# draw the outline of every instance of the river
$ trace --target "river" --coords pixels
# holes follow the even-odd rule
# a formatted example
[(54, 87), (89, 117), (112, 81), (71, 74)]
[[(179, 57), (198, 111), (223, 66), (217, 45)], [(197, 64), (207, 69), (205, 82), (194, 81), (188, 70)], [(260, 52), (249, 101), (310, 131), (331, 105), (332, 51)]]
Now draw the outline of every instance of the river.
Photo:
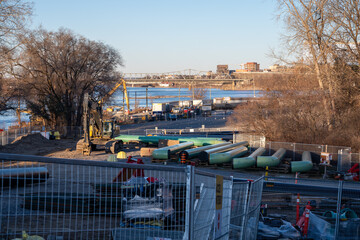
[[(166, 102), (179, 101), (179, 94), (181, 101), (186, 100), (192, 100), (192, 91), (187, 88), (178, 88), (162, 88), (152, 87), (148, 89), (148, 106), (151, 107), (152, 103), (159, 103)], [(207, 89), (206, 94), (205, 93), (207, 99), (213, 98), (232, 97), (230, 98), (247, 97), (252, 97), (260, 95), (260, 91), (244, 90), (231, 90), (211, 89)], [(133, 109), (135, 104), (135, 93), (136, 95), (139, 108), (140, 107), (146, 107), (146, 87), (129, 87), (127, 88), (130, 101), (130, 108)], [(17, 119), (14, 111), (8, 111), (0, 116), (0, 128), (4, 129), (11, 125), (17, 124)], [(123, 102), (123, 96), (122, 91), (119, 90), (113, 94), (111, 104), (112, 105), (122, 106)], [(21, 121), (29, 121), (29, 115), (22, 112), (21, 117)], [(160, 98), (155, 98), (158, 96)], [(173, 97), (166, 97), (171, 96)]]
[[(180, 100), (192, 100), (192, 91), (187, 88), (169, 88), (148, 88), (148, 106), (151, 107), (152, 103), (159, 103), (166, 102), (179, 101), (179, 94), (180, 96)], [(205, 93), (207, 99), (213, 98), (232, 97), (230, 98), (249, 97), (260, 96), (260, 91), (244, 90), (231, 90), (211, 89), (207, 89), (206, 94)], [(146, 107), (146, 88), (142, 87), (131, 87), (127, 89), (130, 100), (130, 108), (133, 108), (135, 103), (135, 93), (137, 98), (137, 102), (139, 103), (139, 107)], [(112, 104), (122, 106), (123, 100), (122, 92), (118, 91), (113, 95), (113, 99)], [(158, 98), (152, 98), (152, 97), (161, 96)], [(167, 96), (173, 96), (171, 97), (165, 97)]]

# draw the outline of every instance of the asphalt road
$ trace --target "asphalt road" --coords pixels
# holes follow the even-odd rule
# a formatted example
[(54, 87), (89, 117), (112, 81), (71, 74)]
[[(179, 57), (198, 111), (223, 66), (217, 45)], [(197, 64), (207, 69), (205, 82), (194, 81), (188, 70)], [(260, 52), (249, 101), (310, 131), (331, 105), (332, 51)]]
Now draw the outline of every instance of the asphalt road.
[(176, 129), (197, 128), (201, 128), (203, 124), (207, 128), (224, 128), (226, 125), (226, 121), (229, 116), (233, 113), (228, 110), (226, 116), (224, 111), (214, 111), (212, 116), (207, 117), (197, 116), (194, 118), (185, 119), (181, 119), (174, 121), (154, 121), (143, 123), (123, 125), (120, 128), (120, 134), (145, 134), (145, 129), (155, 129), (156, 126), (159, 129)]

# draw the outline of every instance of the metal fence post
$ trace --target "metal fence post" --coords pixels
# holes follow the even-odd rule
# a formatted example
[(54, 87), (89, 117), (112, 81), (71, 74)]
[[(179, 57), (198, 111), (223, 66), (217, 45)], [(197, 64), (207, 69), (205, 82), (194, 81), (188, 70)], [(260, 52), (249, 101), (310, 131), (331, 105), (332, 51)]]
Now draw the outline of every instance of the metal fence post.
[(296, 153), (296, 143), (293, 143), (293, 157), (292, 161), (295, 161), (295, 155), (296, 157), (295, 151)]
[(339, 181), (338, 191), (337, 204), (336, 218), (335, 229), (334, 239), (338, 239), (339, 230), (340, 226), (340, 213), (342, 198), (343, 183), (344, 183), (343, 181)]
[(194, 233), (194, 208), (195, 188), (195, 180), (194, 167), (192, 166), (187, 166), (186, 175), (187, 173), (186, 186), (186, 207), (185, 228), (185, 233), (187, 233), (186, 239), (191, 240), (193, 239)]
[(269, 145), (268, 154), (271, 155), (271, 142), (269, 142)]

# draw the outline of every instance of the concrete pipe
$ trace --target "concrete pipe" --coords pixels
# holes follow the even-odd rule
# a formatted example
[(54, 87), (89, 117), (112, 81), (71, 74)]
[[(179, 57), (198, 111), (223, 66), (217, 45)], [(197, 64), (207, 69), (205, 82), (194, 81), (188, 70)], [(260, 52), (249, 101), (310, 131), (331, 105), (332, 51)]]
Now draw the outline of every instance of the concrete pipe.
[(272, 156), (258, 156), (257, 159), (257, 167), (266, 167), (266, 166), (270, 167), (274, 167), (279, 165), (281, 161), (284, 157), (286, 153), (286, 149), (282, 148), (281, 148), (275, 152)]
[(231, 160), (235, 157), (239, 157), (244, 155), (248, 152), (248, 148), (244, 146), (241, 146), (241, 147), (233, 149), (233, 150), (226, 152), (220, 153), (216, 153), (210, 154), (209, 160), (209, 164), (219, 164), (231, 162)]
[(291, 164), (291, 172), (306, 172), (311, 170), (313, 166), (311, 155), (312, 154), (308, 151), (304, 151), (302, 154), (302, 160), (300, 161), (292, 161)]
[(192, 147), (195, 144), (192, 142), (183, 142), (185, 143), (176, 144), (178, 145), (169, 146), (157, 149), (153, 151), (152, 155), (154, 159), (168, 160), (170, 157), (170, 155), (174, 153), (182, 150), (188, 148)]
[(233, 167), (234, 169), (243, 168), (247, 168), (256, 165), (256, 161), (257, 157), (262, 155), (266, 151), (265, 148), (261, 147), (259, 147), (259, 148), (252, 153), (252, 154), (247, 157), (239, 158), (233, 158)]

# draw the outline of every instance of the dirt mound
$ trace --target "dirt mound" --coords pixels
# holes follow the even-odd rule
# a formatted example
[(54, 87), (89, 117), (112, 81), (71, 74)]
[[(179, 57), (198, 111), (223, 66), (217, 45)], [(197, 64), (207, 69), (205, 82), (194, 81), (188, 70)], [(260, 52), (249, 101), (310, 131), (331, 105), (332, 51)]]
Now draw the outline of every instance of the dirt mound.
[(41, 155), (47, 152), (52, 152), (53, 150), (57, 150), (59, 146), (59, 142), (54, 140), (49, 140), (44, 137), (39, 133), (35, 133), (37, 134), (30, 134), (19, 137), (16, 139), (10, 144), (8, 144), (4, 146), (0, 146), (0, 152), (34, 155)]
[(49, 142), (49, 140), (44, 137), (39, 133), (35, 133), (37, 134), (29, 134), (22, 136), (19, 137), (14, 140), (11, 144), (19, 143), (22, 144), (30, 144), (39, 143), (43, 143), (45, 144)]

